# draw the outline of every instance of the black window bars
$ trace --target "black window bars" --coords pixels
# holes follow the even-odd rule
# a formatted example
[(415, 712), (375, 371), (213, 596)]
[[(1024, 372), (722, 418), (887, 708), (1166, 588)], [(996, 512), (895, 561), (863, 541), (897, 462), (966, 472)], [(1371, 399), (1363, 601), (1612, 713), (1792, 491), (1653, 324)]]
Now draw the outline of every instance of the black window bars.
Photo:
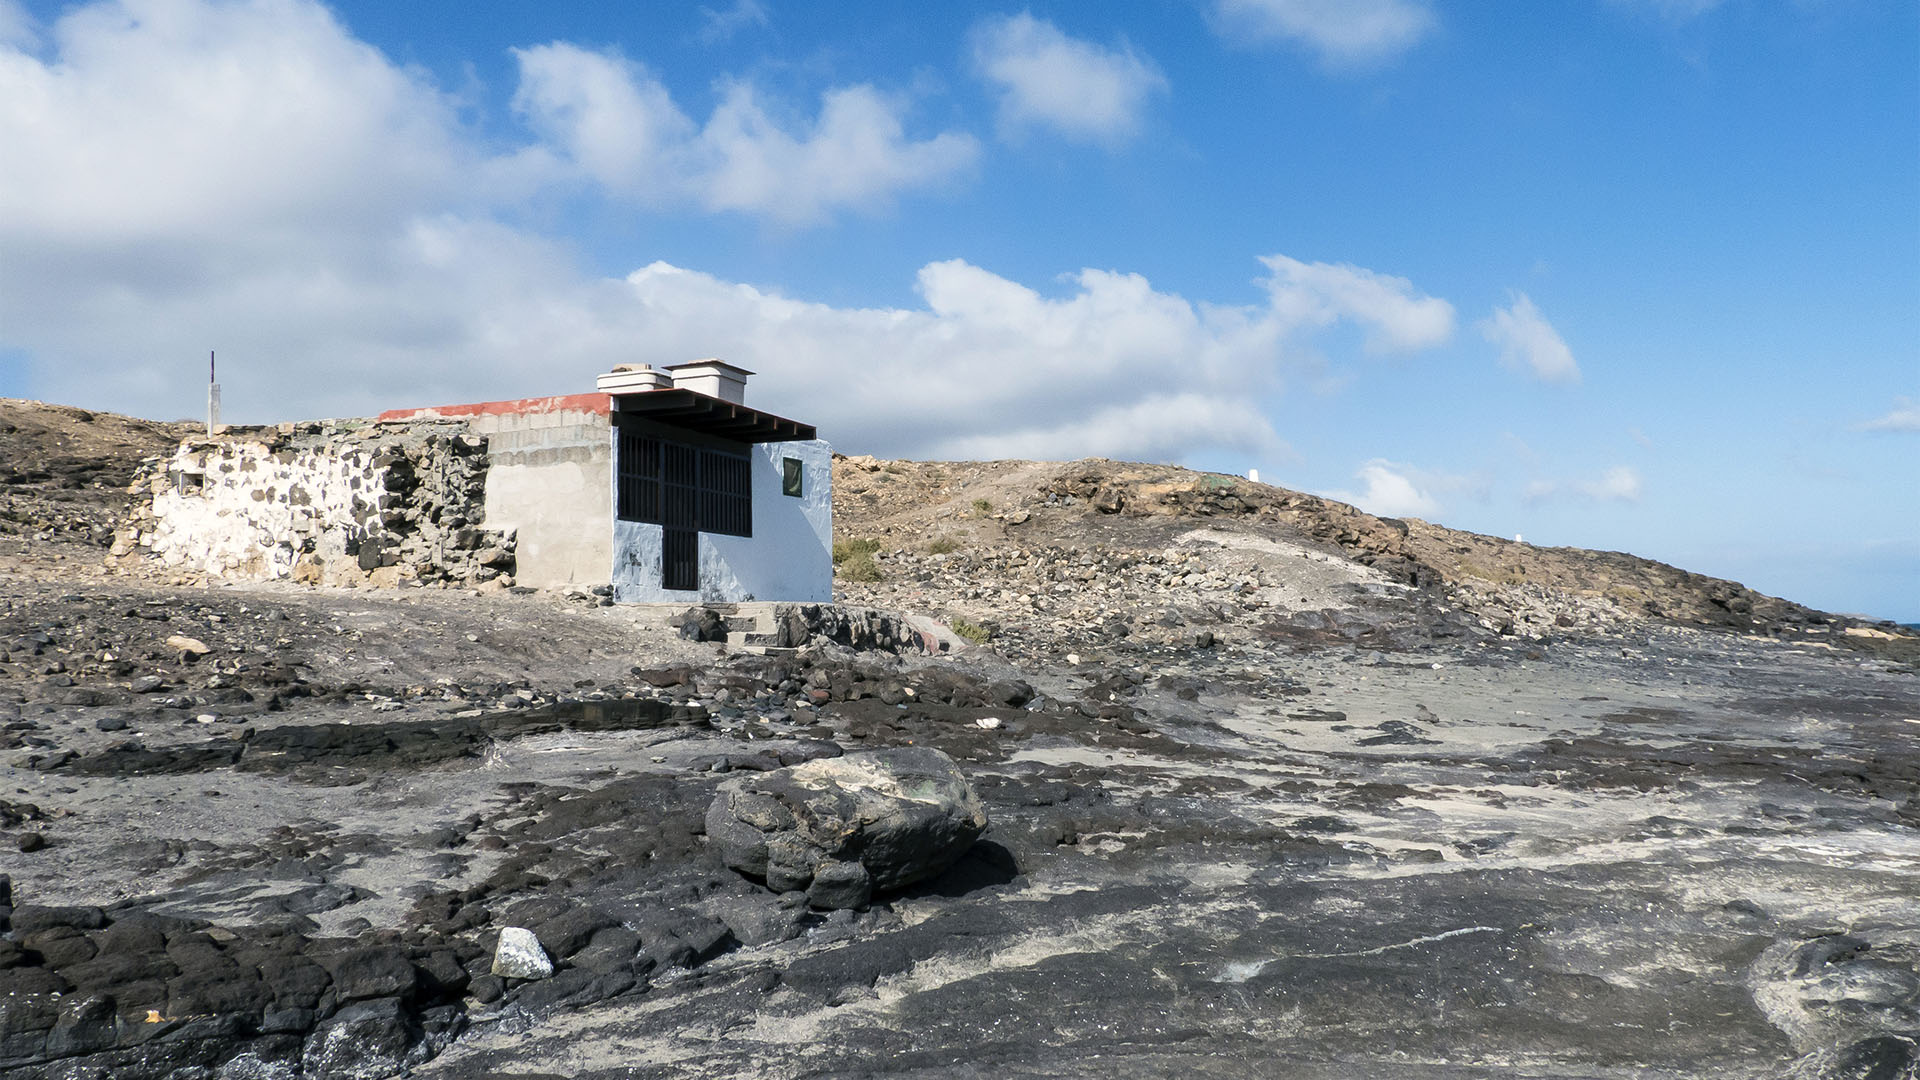
[(746, 453), (683, 444), (648, 434), (624, 430), (619, 433), (616, 465), (617, 517), (621, 520), (660, 525), (670, 528), (744, 537), (752, 537), (751, 461)]

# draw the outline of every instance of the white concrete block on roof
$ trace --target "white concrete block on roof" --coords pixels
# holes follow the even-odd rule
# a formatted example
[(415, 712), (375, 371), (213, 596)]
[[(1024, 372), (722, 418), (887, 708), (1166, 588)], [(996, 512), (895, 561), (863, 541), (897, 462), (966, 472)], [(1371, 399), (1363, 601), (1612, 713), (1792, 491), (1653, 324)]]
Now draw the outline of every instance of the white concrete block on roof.
[(745, 380), (755, 372), (712, 358), (708, 358), (689, 363), (669, 366), (666, 370), (670, 373), (675, 388), (684, 389), (736, 404), (744, 404)]
[(595, 389), (612, 395), (643, 392), (674, 387), (674, 377), (666, 371), (653, 369), (647, 364), (617, 366), (613, 371), (597, 376)]

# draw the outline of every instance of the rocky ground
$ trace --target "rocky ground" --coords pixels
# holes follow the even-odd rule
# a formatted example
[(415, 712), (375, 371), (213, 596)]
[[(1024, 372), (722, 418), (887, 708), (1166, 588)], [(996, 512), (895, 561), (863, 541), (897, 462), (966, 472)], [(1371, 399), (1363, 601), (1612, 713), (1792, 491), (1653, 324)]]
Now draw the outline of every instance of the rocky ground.
[[(1536, 548), (1367, 516), (1296, 492), (1147, 466), (887, 463), (847, 459), (836, 465), (841, 533), (875, 541), (867, 580), (842, 583), (848, 603), (940, 619), (985, 644), (939, 657), (820, 641), (790, 656), (760, 657), (682, 638), (665, 613), (568, 594), (169, 585), (100, 569), (106, 536), (37, 526), (0, 544), (0, 917), (0, 1075), (27, 1077), (1164, 1077), (1912, 1077), (1920, 1053), (1920, 698), (1910, 637), (1627, 557)], [(858, 908), (824, 910), (727, 869), (707, 843), (707, 812), (720, 785), (847, 752), (901, 746), (944, 750), (968, 777), (990, 824), (952, 869)], [(532, 929), (556, 971), (529, 981), (491, 974), (495, 940), (507, 925)], [(31, 525), (59, 510), (39, 480), (9, 489)]]

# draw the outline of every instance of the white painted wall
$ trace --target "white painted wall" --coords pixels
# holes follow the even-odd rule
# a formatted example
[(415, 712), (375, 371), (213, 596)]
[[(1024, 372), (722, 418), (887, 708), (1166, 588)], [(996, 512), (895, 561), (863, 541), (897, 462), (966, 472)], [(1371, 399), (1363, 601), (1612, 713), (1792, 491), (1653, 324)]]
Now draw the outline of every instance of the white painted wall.
[[(612, 574), (616, 600), (623, 602), (832, 602), (832, 526), (831, 447), (821, 440), (755, 444), (750, 447), (754, 534), (751, 538), (704, 534), (699, 537), (700, 589), (697, 593), (661, 589), (661, 527), (614, 520)], [(782, 495), (783, 459), (790, 457), (802, 461), (802, 497)]]

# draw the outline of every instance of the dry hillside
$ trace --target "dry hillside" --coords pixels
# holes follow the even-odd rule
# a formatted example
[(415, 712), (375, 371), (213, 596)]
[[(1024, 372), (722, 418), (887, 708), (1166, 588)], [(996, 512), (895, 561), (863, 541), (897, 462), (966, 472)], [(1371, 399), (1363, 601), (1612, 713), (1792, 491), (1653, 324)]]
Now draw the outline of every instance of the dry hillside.
[(1527, 612), (1567, 626), (1562, 609), (1569, 603), (1604, 612), (1612, 621), (1649, 620), (1771, 634), (1810, 635), (1857, 647), (1911, 654), (1914, 641), (1888, 624), (1866, 625), (1713, 578), (1633, 555), (1565, 547), (1542, 547), (1409, 519), (1379, 518), (1341, 502), (1239, 478), (1172, 467), (1091, 459), (1068, 463), (886, 461), (852, 456), (836, 461), (836, 533), (843, 538), (875, 538), (886, 546), (909, 551), (930, 546), (1043, 548), (1102, 545), (1151, 550), (1196, 527), (1259, 536), (1345, 557), (1406, 585), (1439, 589), (1460, 605), (1503, 623)]
[[(1753, 591), (1739, 584), (1622, 553), (1540, 547), (1409, 519), (1378, 518), (1341, 502), (1230, 476), (1164, 466), (1091, 459), (1074, 462), (927, 462), (842, 456), (835, 461), (836, 533), (843, 539), (871, 539), (909, 559), (932, 548), (979, 553), (1098, 548), (1158, 552), (1198, 528), (1298, 546), (1358, 564), (1397, 582), (1430, 591), (1499, 629), (1534, 629), (1647, 620), (1818, 639), (1913, 659), (1920, 645), (1889, 624), (1866, 625)], [(142, 459), (163, 453), (195, 426), (189, 422), (164, 423), (34, 401), (0, 398), (0, 545), (30, 560), (89, 561), (128, 510), (127, 486)]]
[(83, 540), (101, 544), (110, 542), (113, 525), (126, 513), (127, 489), (142, 458), (165, 452), (194, 426), (186, 422), (160, 423), (120, 415), (34, 401), (0, 398), (0, 535), (24, 538)]

